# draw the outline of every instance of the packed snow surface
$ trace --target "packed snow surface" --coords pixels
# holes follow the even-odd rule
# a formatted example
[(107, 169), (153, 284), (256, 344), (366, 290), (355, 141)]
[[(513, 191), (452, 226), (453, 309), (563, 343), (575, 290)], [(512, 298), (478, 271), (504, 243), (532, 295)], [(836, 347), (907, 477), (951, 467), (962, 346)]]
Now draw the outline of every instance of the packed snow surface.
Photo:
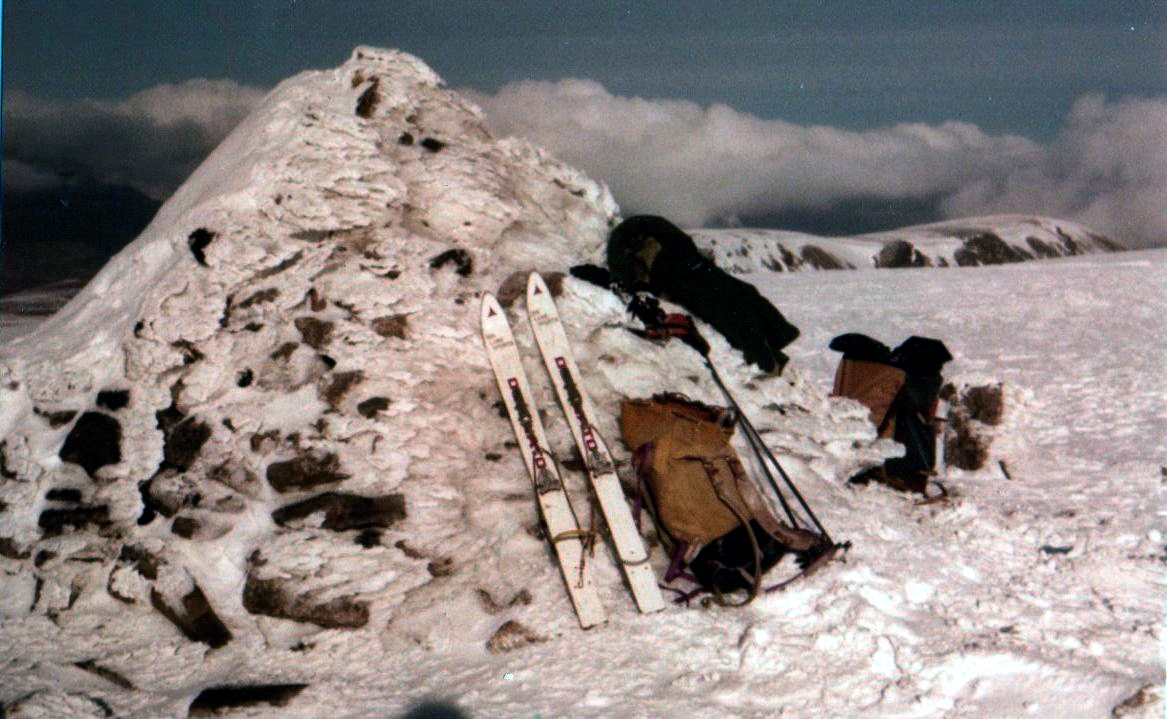
[[(423, 702), (442, 701), (470, 717), (563, 716), (1097, 717), (1162, 715), (1165, 448), (1163, 293), (1167, 251), (1151, 250), (982, 267), (746, 274), (802, 331), (783, 376), (758, 376), (707, 326), (717, 367), (835, 538), (854, 543), (847, 557), (788, 589), (733, 610), (695, 602), (640, 616), (605, 548), (592, 561), (610, 620), (580, 631), (536, 520), (536, 509), (477, 334), (481, 293), (507, 294), (530, 269), (550, 274), (597, 260), (619, 211), (605, 189), (519, 139), (492, 139), (476, 113), (417, 59), (362, 47), (345, 66), (288, 80), (207, 160), (146, 231), (61, 312), (0, 350), (0, 701), (9, 717), (396, 716)], [(863, 332), (894, 346), (912, 334), (940, 338), (956, 357), (944, 374), (958, 386), (1001, 383), (1007, 403), (983, 470), (944, 470), (950, 502), (926, 505), (881, 486), (851, 487), (845, 478), (898, 449), (878, 441), (862, 407), (828, 396), (837, 355), (826, 344), (844, 332)], [(607, 290), (564, 277), (557, 300), (605, 433), (629, 479), (616, 421), (620, 399), (673, 390), (707, 402), (722, 402), (698, 356), (678, 342), (660, 346), (632, 335), (622, 303)], [(569, 458), (570, 440), (551, 399), (519, 299), (509, 309), (556, 451)], [(329, 502), (343, 496), (375, 500), (374, 526), (349, 526)], [(117, 457), (78, 450), (79, 425), (108, 442), (117, 425)], [(580, 515), (588, 512), (580, 475), (567, 472)], [(251, 704), (213, 698), (247, 686)]]

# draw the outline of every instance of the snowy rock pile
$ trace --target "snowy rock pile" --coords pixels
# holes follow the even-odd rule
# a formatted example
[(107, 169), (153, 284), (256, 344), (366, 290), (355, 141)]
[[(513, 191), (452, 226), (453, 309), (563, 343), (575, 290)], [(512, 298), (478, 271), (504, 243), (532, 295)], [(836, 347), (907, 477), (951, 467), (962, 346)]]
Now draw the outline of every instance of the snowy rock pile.
[[(146, 230), (54, 318), (0, 352), (0, 624), (10, 636), (78, 630), (116, 640), (124, 652), (116, 670), (94, 665), (132, 689), (161, 670), (187, 678), (171, 684), (170, 694), (191, 697), (230, 674), (230, 663), (213, 656), (258, 647), (307, 653), (328, 630), (369, 633), (363, 640), (438, 650), (468, 647), (501, 651), (572, 630), (575, 621), (540, 534), (534, 503), (478, 337), (481, 293), (494, 292), (519, 310), (514, 291), (532, 269), (550, 276), (607, 436), (615, 438), (618, 400), (671, 389), (711, 402), (719, 398), (696, 355), (678, 344), (657, 346), (629, 334), (621, 302), (605, 291), (555, 274), (578, 262), (597, 262), (619, 211), (607, 190), (522, 140), (491, 138), (478, 110), (452, 92), (422, 62), (402, 53), (360, 47), (340, 69), (301, 74), (278, 86), (185, 183)], [(773, 444), (791, 452), (827, 479), (804, 488), (812, 497), (895, 448), (853, 449), (873, 432), (856, 405), (830, 402), (790, 367), (783, 377), (754, 378), (725, 344), (712, 337), (721, 367)], [(9, 660), (31, 664), (92, 662), (88, 655), (51, 655), (34, 641)], [(612, 604), (633, 612), (610, 560), (596, 559)], [(52, 681), (8, 687), (6, 698), (51, 691)], [(561, 423), (551, 422), (553, 443), (565, 450), (571, 443)], [(532, 355), (529, 333), (520, 331), (520, 344)]]

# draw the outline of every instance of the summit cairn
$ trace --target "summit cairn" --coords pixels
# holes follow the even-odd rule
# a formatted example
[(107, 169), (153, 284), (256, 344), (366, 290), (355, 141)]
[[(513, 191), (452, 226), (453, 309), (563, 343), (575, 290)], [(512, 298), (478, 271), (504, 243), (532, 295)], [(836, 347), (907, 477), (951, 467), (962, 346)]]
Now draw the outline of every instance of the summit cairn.
[[(716, 398), (696, 358), (680, 347), (649, 344), (626, 331), (624, 307), (614, 294), (561, 275), (572, 264), (600, 261), (619, 210), (607, 189), (522, 139), (492, 137), (479, 109), (452, 91), (420, 60), (397, 51), (361, 47), (338, 69), (302, 73), (279, 84), (182, 185), (140, 237), (114, 258), (68, 305), (33, 332), (0, 349), (0, 565), (5, 573), (0, 625), (56, 634), (45, 642), (66, 647), (65, 633), (87, 627), (102, 651), (120, 654), (118, 680), (131, 687), (161, 672), (188, 677), (192, 694), (236, 676), (249, 660), (208, 662), (199, 657), (262, 649), (306, 651), (331, 633), (367, 632), (384, 647), (485, 648), (501, 627), (523, 626), (542, 639), (574, 629), (575, 620), (544, 541), (532, 495), (478, 334), (480, 300), (487, 291), (503, 299), (534, 270), (547, 276), (581, 367), (600, 433), (616, 437), (619, 399), (669, 389)], [(870, 433), (862, 417), (832, 404), (790, 367), (782, 378), (756, 378), (741, 396), (759, 416), (790, 416), (771, 440), (848, 473), (859, 456), (851, 446)], [(592, 561), (609, 612), (634, 611), (613, 558), (600, 550)], [(551, 447), (569, 458), (572, 441), (563, 422), (548, 420)], [(541, 410), (555, 406), (549, 387), (534, 389)], [(530, 333), (517, 337), (526, 357), (537, 356)], [(729, 372), (736, 387), (751, 375), (744, 365)], [(564, 478), (584, 497), (581, 471)], [(161, 707), (180, 692), (154, 696)]]

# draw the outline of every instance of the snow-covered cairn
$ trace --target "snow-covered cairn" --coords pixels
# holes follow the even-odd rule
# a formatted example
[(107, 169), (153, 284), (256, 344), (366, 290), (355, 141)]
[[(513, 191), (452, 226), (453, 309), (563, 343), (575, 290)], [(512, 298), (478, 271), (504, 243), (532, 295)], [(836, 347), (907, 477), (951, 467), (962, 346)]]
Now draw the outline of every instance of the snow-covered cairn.
[[(327, 630), (362, 631), (438, 650), (460, 645), (504, 647), (570, 630), (575, 622), (537, 526), (536, 510), (481, 346), (478, 323), (481, 292), (491, 291), (513, 304), (530, 269), (551, 276), (592, 395), (614, 441), (619, 399), (673, 389), (713, 403), (720, 399), (695, 353), (680, 345), (654, 346), (627, 333), (622, 305), (609, 292), (556, 274), (575, 263), (602, 261), (605, 239), (620, 212), (606, 189), (522, 140), (492, 138), (478, 109), (454, 93), (421, 61), (399, 52), (360, 47), (340, 69), (303, 73), (280, 84), (183, 185), (143, 234), (40, 330), (0, 350), (0, 622), (47, 615), (63, 627), (74, 617), (103, 615), (156, 625), (154, 641), (197, 642), (214, 649), (255, 643), (304, 649), (307, 636)], [(804, 488), (827, 522), (838, 509), (833, 483), (884, 455), (856, 453), (854, 440), (873, 436), (861, 408), (825, 398), (791, 366), (782, 378), (754, 378), (736, 354), (709, 331), (719, 364), (774, 448), (801, 457), (825, 479)], [(595, 562), (612, 606), (634, 611), (609, 560), (601, 551)], [(565, 452), (570, 443), (561, 423), (552, 420), (553, 442)]]

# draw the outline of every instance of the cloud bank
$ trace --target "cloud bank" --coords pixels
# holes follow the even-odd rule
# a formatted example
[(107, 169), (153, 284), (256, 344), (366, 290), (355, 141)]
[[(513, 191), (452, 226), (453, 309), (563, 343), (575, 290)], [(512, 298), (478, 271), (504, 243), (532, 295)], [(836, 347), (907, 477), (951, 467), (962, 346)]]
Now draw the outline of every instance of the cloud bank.
[(952, 121), (941, 125), (907, 124), (865, 131), (799, 125), (754, 117), (721, 105), (705, 107), (679, 100), (651, 100), (614, 96), (595, 81), (572, 79), (553, 83), (528, 81), (509, 84), (494, 94), (469, 93), (485, 110), (494, 132), (524, 136), (609, 185), (624, 211), (661, 214), (690, 227), (734, 222), (734, 218), (773, 215), (800, 209), (824, 211), (859, 200), (905, 201), (938, 198), (936, 219), (1011, 212), (1038, 214), (1077, 220), (1133, 247), (1167, 245), (1167, 99), (1126, 99), (1112, 104), (1099, 97), (1084, 97), (1073, 107), (1058, 138), (1047, 146), (1020, 137), (987, 135), (976, 126)]
[(178, 85), (159, 85), (116, 103), (93, 101), (60, 102), (44, 101), (19, 91), (4, 94), (3, 179), (6, 193), (47, 189), (67, 178), (80, 178), (107, 184), (129, 186), (155, 199), (166, 199), (268, 91), (240, 85), (232, 81), (195, 79)]
[[(1110, 100), (1090, 95), (1076, 102), (1056, 139), (1045, 145), (1018, 136), (990, 135), (970, 123), (906, 124), (860, 131), (760, 119), (723, 105), (701, 106), (684, 100), (652, 100), (615, 96), (593, 80), (570, 79), (557, 82), (516, 81), (493, 94), (462, 91), (481, 105), (497, 135), (522, 135), (609, 186), (626, 215), (650, 211), (690, 227), (730, 224), (809, 213), (821, 219), (844, 211), (873, 217), (884, 202), (918, 208), (913, 221), (1011, 212), (1046, 215), (1078, 221), (1133, 247), (1167, 246), (1167, 98)], [(120, 102), (47, 102), (19, 92), (5, 94), (3, 178), (5, 194), (50, 188), (67, 176), (132, 187), (160, 201), (169, 196), (267, 91), (227, 81), (196, 80), (151, 88)]]

